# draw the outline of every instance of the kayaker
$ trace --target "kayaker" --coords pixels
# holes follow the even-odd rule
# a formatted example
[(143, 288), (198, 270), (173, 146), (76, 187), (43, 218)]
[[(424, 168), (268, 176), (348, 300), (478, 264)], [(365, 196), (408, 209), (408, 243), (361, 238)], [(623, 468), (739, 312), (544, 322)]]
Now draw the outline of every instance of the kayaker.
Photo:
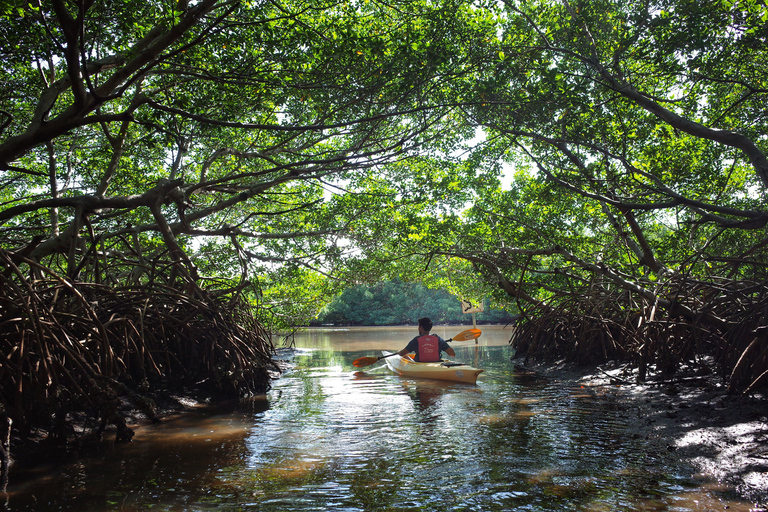
[(404, 349), (397, 353), (401, 356), (405, 356), (411, 353), (416, 353), (415, 360), (419, 362), (435, 362), (441, 360), (441, 352), (446, 352), (450, 357), (455, 357), (455, 352), (446, 341), (439, 336), (434, 334), (430, 334), (433, 324), (429, 318), (425, 317), (418, 320), (418, 329), (419, 335), (413, 338)]

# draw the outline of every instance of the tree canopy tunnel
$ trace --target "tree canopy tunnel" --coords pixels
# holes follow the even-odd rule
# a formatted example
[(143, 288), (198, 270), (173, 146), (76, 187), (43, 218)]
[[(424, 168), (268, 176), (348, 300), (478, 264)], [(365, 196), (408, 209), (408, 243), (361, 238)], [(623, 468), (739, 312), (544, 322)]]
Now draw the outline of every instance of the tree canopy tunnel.
[(153, 391), (206, 385), (234, 396), (262, 392), (269, 386), (273, 330), (305, 317), (343, 283), (378, 271), (367, 266), (364, 255), (388, 220), (384, 212), (406, 207), (433, 194), (428, 185), (442, 183), (458, 171), (440, 159), (473, 128), (463, 126), (454, 91), (467, 88), (475, 72), (487, 64), (480, 42), (494, 38), (494, 21), (481, 9), (459, 2), (389, 2), (184, 0), (177, 2), (115, 2), (54, 0), (46, 3), (6, 2), (0, 9), (0, 98), (0, 304), (3, 357), (0, 361), (0, 402), (5, 420), (24, 436), (38, 426), (61, 438), (71, 437), (71, 423), (80, 413), (105, 423), (120, 423), (119, 401), (130, 400), (151, 412)]
[(4, 414), (18, 426), (43, 424), (66, 433), (67, 415), (83, 395), (92, 417), (111, 419), (115, 398), (147, 396), (150, 389), (203, 382), (234, 394), (254, 393), (267, 387), (273, 330), (309, 316), (349, 283), (371, 283), (397, 277), (443, 288), (472, 300), (487, 297), (524, 315), (513, 343), (533, 356), (569, 357), (577, 362), (622, 356), (665, 374), (691, 362), (716, 365), (734, 392), (766, 384), (766, 170), (765, 147), (766, 41), (764, 7), (759, 2), (619, 1), (392, 2), (211, 0), (139, 3), (53, 0), (39, 5), (7, 1), (0, 10), (0, 202), (0, 299), (4, 358), (0, 360)]
[(509, 189), (484, 193), (468, 212), (467, 226), (448, 255), (464, 257), (504, 294), (517, 300), (526, 319), (517, 331), (515, 344), (530, 356), (566, 357), (582, 362), (629, 356), (638, 363), (642, 379), (653, 364), (663, 376), (688, 363), (717, 368), (731, 391), (751, 390), (768, 383), (768, 340), (764, 331), (768, 320), (766, 175), (766, 57), (765, 6), (758, 2), (738, 4), (667, 1), (655, 2), (506, 2), (495, 71), (478, 80), (479, 103), (465, 109), (471, 122), (483, 127), (488, 137), (479, 157), (506, 158), (514, 179)]

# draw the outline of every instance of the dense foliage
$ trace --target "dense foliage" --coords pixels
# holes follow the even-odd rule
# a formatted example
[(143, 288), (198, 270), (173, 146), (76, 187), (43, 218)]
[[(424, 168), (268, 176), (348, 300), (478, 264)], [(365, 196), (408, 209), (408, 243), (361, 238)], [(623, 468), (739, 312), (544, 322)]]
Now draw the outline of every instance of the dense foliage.
[[(346, 289), (320, 312), (316, 322), (322, 324), (361, 325), (416, 325), (418, 318), (428, 317), (436, 324), (473, 324), (472, 314), (462, 312), (461, 302), (454, 296), (442, 289), (438, 290), (429, 289), (422, 285), (393, 280), (371, 285), (357, 285)], [(514, 322), (514, 316), (508, 312), (490, 308), (488, 304), (484, 304), (484, 311), (475, 313), (475, 321), (482, 324)]]
[[(465, 204), (471, 193), (463, 166), (444, 156), (454, 141), (473, 131), (462, 123), (454, 92), (467, 87), (474, 72), (486, 65), (485, 49), (473, 42), (494, 37), (493, 19), (469, 5), (410, 2), (352, 4), (333, 1), (282, 3), (206, 0), (192, 3), (72, 2), (57, 0), (48, 5), (21, 7), (6, 14), (0, 25), (3, 52), (1, 170), (4, 208), (0, 213), (3, 246), (42, 262), (71, 279), (141, 285), (148, 279), (148, 262), (162, 260), (169, 266), (165, 281), (182, 285), (223, 288), (245, 286), (265, 312), (306, 316), (306, 310), (285, 307), (303, 281), (311, 308), (328, 288), (341, 289), (344, 281), (377, 280), (378, 268), (362, 268), (372, 244), (387, 236), (393, 214), (414, 222), (422, 215)], [(317, 279), (322, 275), (344, 280), (338, 285)]]
[[(499, 15), (499, 37), (494, 67), (477, 75), (476, 102), (464, 108), (468, 125), (481, 126), (487, 137), (471, 158), (482, 166), (505, 158), (512, 181), (507, 189), (482, 188), (461, 222), (449, 217), (433, 219), (420, 229), (419, 251), (448, 286), (481, 276), (497, 290), (488, 292), (519, 307), (526, 318), (516, 343), (530, 354), (592, 361), (607, 357), (630, 357), (640, 366), (642, 378), (651, 364), (665, 376), (683, 364), (704, 364), (704, 354), (713, 355), (731, 390), (755, 387), (768, 376), (768, 340), (764, 333), (768, 306), (765, 202), (768, 164), (765, 154), (768, 33), (765, 29), (768, 12), (762, 2), (693, 2), (677, 0), (632, 3), (608, 1), (517, 2), (509, 0)], [(407, 233), (393, 243), (403, 244)]]

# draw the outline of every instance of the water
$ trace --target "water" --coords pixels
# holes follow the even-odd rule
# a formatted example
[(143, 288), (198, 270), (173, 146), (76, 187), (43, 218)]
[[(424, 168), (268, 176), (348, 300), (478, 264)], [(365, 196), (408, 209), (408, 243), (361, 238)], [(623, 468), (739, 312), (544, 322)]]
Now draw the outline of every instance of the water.
[[(486, 326), (479, 341), (454, 343), (456, 358), (486, 369), (475, 386), (402, 378), (391, 374), (381, 362), (361, 372), (350, 364), (359, 356), (379, 355), (381, 349), (398, 350), (414, 335), (414, 328), (344, 329), (316, 329), (296, 337), (293, 368), (276, 381), (270, 393), (225, 410), (207, 408), (151, 426), (140, 426), (131, 444), (109, 446), (87, 458), (42, 468), (13, 478), (5, 508), (11, 511), (300, 511), (324, 510), (343, 511), (627, 511), (646, 510), (661, 511), (750, 510), (750, 504), (730, 498), (691, 476), (691, 469), (678, 463), (673, 454), (631, 434), (629, 425), (640, 420), (630, 406), (614, 399), (607, 390), (587, 388), (541, 379), (516, 369), (510, 362), (509, 330)], [(461, 328), (439, 328), (434, 331), (447, 339)]]

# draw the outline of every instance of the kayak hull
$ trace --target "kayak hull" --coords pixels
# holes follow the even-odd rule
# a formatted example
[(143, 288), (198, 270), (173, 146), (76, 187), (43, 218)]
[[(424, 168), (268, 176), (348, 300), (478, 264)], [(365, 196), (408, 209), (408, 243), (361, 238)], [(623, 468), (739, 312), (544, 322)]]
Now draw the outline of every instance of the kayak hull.
[[(443, 362), (427, 363), (414, 362), (411, 358), (394, 355), (384, 359), (391, 370), (401, 376), (442, 380), (475, 384), (479, 375), (483, 370), (467, 365), (458, 365), (446, 366)], [(388, 356), (392, 352), (382, 351), (383, 355)]]

